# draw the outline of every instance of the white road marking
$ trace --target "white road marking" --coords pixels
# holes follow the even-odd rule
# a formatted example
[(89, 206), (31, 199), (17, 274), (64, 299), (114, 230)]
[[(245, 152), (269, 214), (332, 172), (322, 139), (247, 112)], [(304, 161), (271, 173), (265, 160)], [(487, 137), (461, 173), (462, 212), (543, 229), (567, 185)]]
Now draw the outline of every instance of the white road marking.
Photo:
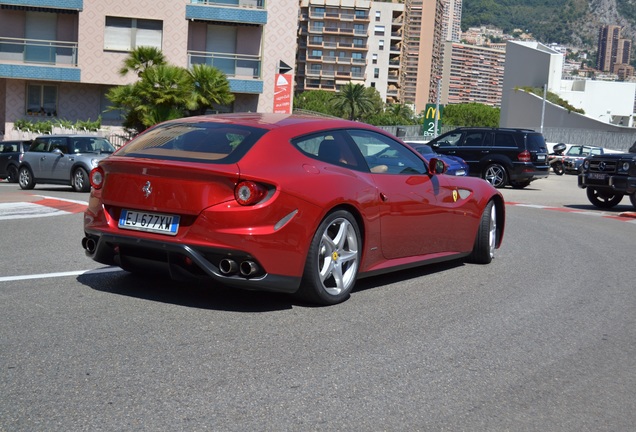
[(60, 277), (74, 276), (106, 273), (117, 272), (124, 271), (118, 267), (107, 267), (105, 268), (96, 269), (90, 270), (86, 270), (63, 272), (51, 273), (26, 275), (12, 276), (0, 277), (0, 282), (7, 282), (24, 280), (41, 279)]

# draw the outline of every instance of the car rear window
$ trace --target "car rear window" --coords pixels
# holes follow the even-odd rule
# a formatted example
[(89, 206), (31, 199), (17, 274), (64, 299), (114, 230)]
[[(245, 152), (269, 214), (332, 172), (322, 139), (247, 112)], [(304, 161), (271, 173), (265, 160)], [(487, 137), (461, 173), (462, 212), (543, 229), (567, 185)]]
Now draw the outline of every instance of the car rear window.
[(527, 150), (530, 151), (547, 152), (547, 148), (543, 134), (528, 134), (526, 139), (527, 145)]
[(217, 123), (171, 123), (161, 125), (145, 132), (121, 148), (116, 154), (119, 156), (138, 157), (169, 160), (183, 160), (214, 163), (233, 163), (239, 160), (256, 141), (268, 131), (268, 130), (250, 127)]

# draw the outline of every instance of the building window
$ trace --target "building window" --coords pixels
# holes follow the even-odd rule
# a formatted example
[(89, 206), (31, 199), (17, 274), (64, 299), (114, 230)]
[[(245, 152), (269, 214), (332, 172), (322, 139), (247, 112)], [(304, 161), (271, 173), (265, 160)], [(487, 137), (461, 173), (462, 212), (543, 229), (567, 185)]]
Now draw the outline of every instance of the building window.
[(384, 40), (379, 40), (379, 50), (384, 50)]
[(372, 64), (377, 64), (378, 60), (378, 55), (376, 54), (372, 54)]
[(365, 19), (367, 18), (367, 14), (366, 10), (355, 10), (355, 17), (361, 19)]
[(374, 78), (379, 78), (379, 74), (380, 70), (379, 68), (374, 68)]
[(27, 87), (27, 102), (26, 111), (28, 115), (57, 116), (57, 103), (58, 91), (57, 86), (50, 85), (28, 84)]
[(313, 15), (317, 16), (321, 16), (321, 17), (325, 15), (325, 8), (323, 7), (314, 7), (313, 10)]
[(375, 21), (378, 22), (381, 20), (381, 11), (376, 11), (375, 14)]
[(104, 50), (123, 51), (131, 51), (141, 46), (149, 46), (161, 49), (162, 45), (162, 21), (131, 18), (111, 17), (107, 16), (105, 24), (104, 45)]
[(385, 34), (385, 26), (376, 25), (375, 28), (374, 32), (376, 36), (384, 36)]
[(353, 46), (357, 48), (364, 48), (365, 46), (365, 40), (361, 38), (353, 38)]

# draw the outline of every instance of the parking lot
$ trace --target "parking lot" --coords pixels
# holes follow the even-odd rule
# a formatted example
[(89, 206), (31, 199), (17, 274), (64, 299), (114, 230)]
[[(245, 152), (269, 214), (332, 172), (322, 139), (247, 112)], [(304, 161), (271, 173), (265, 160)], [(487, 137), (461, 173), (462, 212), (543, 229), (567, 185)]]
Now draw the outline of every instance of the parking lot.
[(539, 180), (523, 190), (504, 189), (508, 221), (503, 246), (489, 267), (453, 261), (359, 281), (349, 301), (332, 307), (314, 307), (285, 296), (132, 276), (115, 268), (105, 268), (85, 257), (81, 249), (82, 213), (76, 210), (89, 196), (60, 187), (38, 187), (27, 193), (12, 185), (0, 182), (0, 230), (2, 237), (0, 285), (0, 365), (0, 431), (165, 430), (630, 430), (636, 419), (636, 343), (636, 294), (633, 288), (633, 246), (636, 242), (636, 222), (627, 198), (612, 211), (600, 211), (591, 206), (571, 175)]

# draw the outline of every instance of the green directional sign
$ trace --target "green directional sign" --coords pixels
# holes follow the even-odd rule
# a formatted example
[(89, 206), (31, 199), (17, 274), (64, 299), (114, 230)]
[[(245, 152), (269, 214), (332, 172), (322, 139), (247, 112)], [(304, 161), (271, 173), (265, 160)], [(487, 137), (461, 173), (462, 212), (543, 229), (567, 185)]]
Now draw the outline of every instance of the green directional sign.
[[(427, 104), (425, 108), (425, 114), (422, 134), (435, 136), (441, 134), (442, 119), (444, 105), (439, 105), (439, 110), (436, 109), (436, 104)], [(435, 120), (437, 116), (437, 130), (435, 130)]]

